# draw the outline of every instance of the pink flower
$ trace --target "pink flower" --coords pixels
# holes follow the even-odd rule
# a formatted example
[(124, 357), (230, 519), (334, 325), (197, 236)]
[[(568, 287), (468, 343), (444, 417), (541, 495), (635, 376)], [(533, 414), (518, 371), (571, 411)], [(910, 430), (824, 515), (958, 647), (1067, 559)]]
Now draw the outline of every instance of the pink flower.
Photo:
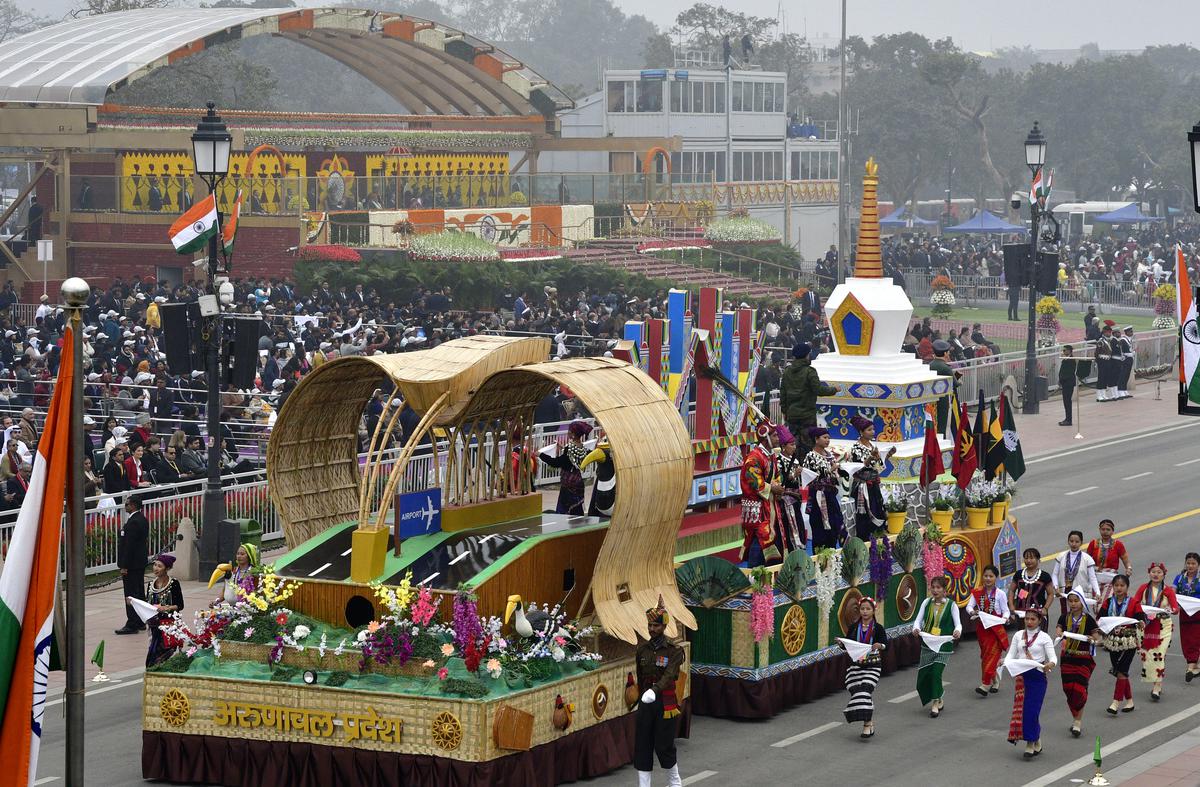
[(373, 634), (377, 632), (377, 631), (384, 626), (380, 622), (372, 620), (368, 625), (367, 629), (369, 633)]
[(442, 667), (442, 668), (438, 670), (438, 674), (439, 680), (445, 680), (448, 676), (448, 670), (446, 667)]
[(566, 644), (566, 639), (561, 636), (556, 636), (553, 641), (558, 645), (562, 646)]

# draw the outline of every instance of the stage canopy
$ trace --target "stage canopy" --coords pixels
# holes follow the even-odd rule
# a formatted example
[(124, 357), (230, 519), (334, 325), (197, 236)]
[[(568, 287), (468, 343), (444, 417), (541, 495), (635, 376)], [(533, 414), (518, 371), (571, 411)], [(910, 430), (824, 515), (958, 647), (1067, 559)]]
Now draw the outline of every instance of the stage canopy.
[(879, 220), (879, 224), (881, 228), (885, 228), (898, 229), (902, 228), (932, 226), (937, 225), (937, 221), (924, 219), (916, 215), (908, 215), (907, 208), (902, 206)]
[(1024, 226), (1012, 225), (988, 211), (981, 211), (969, 220), (961, 224), (946, 228), (944, 233), (991, 234), (1024, 233), (1028, 231)]
[(1165, 221), (1163, 217), (1155, 217), (1143, 215), (1137, 203), (1131, 203), (1123, 207), (1098, 216), (1093, 219), (1093, 223), (1123, 224)]

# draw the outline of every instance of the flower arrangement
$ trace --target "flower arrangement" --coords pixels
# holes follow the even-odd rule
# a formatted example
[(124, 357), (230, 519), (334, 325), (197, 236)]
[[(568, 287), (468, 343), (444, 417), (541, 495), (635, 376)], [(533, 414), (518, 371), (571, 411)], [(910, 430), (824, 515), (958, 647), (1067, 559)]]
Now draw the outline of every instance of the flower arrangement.
[(487, 262), (499, 260), (500, 255), (495, 246), (477, 235), (449, 230), (438, 233), (429, 233), (414, 235), (410, 243), (409, 254), (411, 258), (419, 260), (457, 262)]
[(956, 301), (953, 291), (955, 287), (954, 283), (946, 275), (939, 275), (932, 280), (930, 284), (931, 294), (930, 299), (932, 315), (936, 317), (945, 317), (951, 314)]
[(903, 487), (897, 484), (886, 484), (881, 486), (881, 494), (883, 501), (884, 511), (894, 513), (907, 512), (909, 505), (909, 501), (908, 494), (904, 491)]
[(837, 581), (842, 572), (842, 552), (828, 547), (819, 551), (816, 556), (818, 569), (815, 579), (815, 587), (819, 611), (822, 616), (827, 616), (832, 608), (832, 604), (837, 585)]
[(1176, 289), (1174, 284), (1161, 284), (1154, 290), (1153, 295), (1154, 298), (1161, 301), (1167, 301), (1173, 308), (1176, 295)]
[(1035, 304), (1035, 309), (1038, 314), (1054, 316), (1061, 316), (1064, 312), (1061, 302), (1054, 295), (1045, 295)]
[(734, 243), (777, 242), (783, 239), (781, 233), (772, 225), (764, 221), (746, 215), (738, 216), (731, 216), (711, 222), (705, 229), (705, 237), (710, 241), (726, 243)]
[(456, 593), (453, 600), (452, 613), (452, 625), (455, 645), (461, 650), (465, 650), (468, 644), (474, 643), (483, 638), (484, 634), (477, 610), (477, 599), (468, 586), (463, 586)]
[(772, 572), (764, 567), (759, 567), (751, 571), (752, 585), (750, 622), (750, 629), (756, 643), (761, 642), (764, 637), (769, 638), (773, 636), (774, 628), (774, 614), (772, 576)]
[(653, 240), (640, 243), (636, 246), (637, 253), (651, 253), (665, 251), (692, 249), (704, 249), (713, 247), (711, 243), (703, 240), (671, 239), (673, 240)]
[(988, 481), (981, 477), (975, 477), (968, 485), (965, 491), (966, 506), (973, 508), (986, 508), (991, 506), (998, 498), (1002, 500), (1003, 496), (996, 481)]
[(955, 286), (952, 280), (946, 275), (937, 275), (930, 283), (930, 290), (935, 292), (940, 291), (951, 291), (955, 289)]
[(957, 487), (952, 485), (942, 485), (931, 495), (930, 504), (934, 510), (945, 511), (953, 510), (958, 507), (960, 493)]
[(930, 523), (925, 530), (921, 544), (922, 564), (926, 579), (941, 575), (944, 569), (944, 556), (941, 544), (943, 536), (936, 524)]
[(358, 251), (344, 246), (314, 244), (301, 247), (298, 252), (298, 256), (304, 261), (351, 263), (360, 263), (362, 259)]
[(500, 259), (511, 262), (525, 262), (538, 261), (538, 262), (561, 259), (562, 255), (559, 251), (551, 249), (513, 248), (501, 248), (499, 252)]
[(890, 540), (886, 537), (878, 538), (872, 534), (869, 546), (869, 578), (875, 585), (877, 597), (881, 595), (887, 590), (888, 583), (892, 574), (892, 566), (893, 560)]
[(258, 586), (254, 591), (249, 592), (242, 586), (237, 587), (237, 596), (251, 607), (261, 612), (265, 612), (271, 607), (280, 605), (290, 599), (301, 583), (294, 581), (286, 581), (274, 573), (273, 566), (265, 566), (259, 579)]
[(299, 128), (257, 128), (246, 130), (246, 146), (272, 145), (284, 149), (333, 148), (380, 149), (384, 150), (394, 147), (406, 147), (415, 151), (506, 151), (528, 149), (532, 143), (532, 135), (524, 132), (511, 132), (430, 130), (398, 130), (380, 129), (374, 130)]
[(414, 232), (414, 226), (411, 221), (404, 219), (398, 219), (393, 225), (392, 230), (393, 234), (404, 236), (412, 235)]

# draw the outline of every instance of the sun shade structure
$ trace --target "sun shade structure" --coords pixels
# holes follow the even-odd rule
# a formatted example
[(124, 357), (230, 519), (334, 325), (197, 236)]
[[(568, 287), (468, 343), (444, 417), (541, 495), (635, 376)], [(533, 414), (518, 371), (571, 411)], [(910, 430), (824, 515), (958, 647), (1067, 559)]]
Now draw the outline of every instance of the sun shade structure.
[(909, 226), (928, 226), (937, 225), (937, 221), (925, 219), (917, 215), (909, 215), (907, 208), (903, 206), (894, 210), (886, 216), (879, 220), (879, 226), (885, 228), (905, 228)]
[(1123, 224), (1155, 222), (1165, 221), (1164, 217), (1147, 216), (1142, 213), (1138, 204), (1131, 203), (1123, 207), (1097, 216), (1093, 219), (1093, 223)]
[(155, 70), (217, 45), (258, 35), (279, 35), (306, 45), (356, 70), (405, 106), (410, 114), (506, 116), (550, 115), (573, 104), (564, 93), (516, 59), (488, 43), (434, 22), (396, 14), (344, 8), (298, 9), (205, 9), (176, 8), (133, 10), (80, 18), (43, 28), (7, 42), (0, 50), (0, 101), (60, 105), (102, 105), (113, 92)]
[(943, 232), (950, 233), (989, 234), (1028, 233), (1027, 229), (1021, 226), (1010, 224), (988, 211), (981, 211), (975, 216), (961, 224), (946, 228)]

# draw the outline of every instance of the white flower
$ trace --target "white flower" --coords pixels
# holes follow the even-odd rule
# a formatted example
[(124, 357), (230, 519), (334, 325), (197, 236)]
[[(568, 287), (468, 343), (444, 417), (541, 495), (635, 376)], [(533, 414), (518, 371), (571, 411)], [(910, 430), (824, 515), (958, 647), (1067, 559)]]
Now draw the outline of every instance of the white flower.
[(364, 629), (358, 633), (357, 638), (358, 643), (363, 643), (367, 640), (368, 632)]
[(250, 639), (254, 632), (254, 627), (247, 627), (244, 631), (244, 639)]
[(746, 216), (735, 216), (716, 220), (710, 223), (705, 232), (705, 237), (710, 240), (721, 242), (751, 242), (774, 241), (780, 240), (782, 235), (775, 227), (764, 221)]
[(323, 659), (326, 653), (327, 643), (327, 635), (323, 632), (320, 639), (318, 650), (319, 657)]
[(555, 662), (562, 662), (565, 657), (565, 652), (561, 647), (557, 647), (557, 646), (552, 649), (551, 654)]
[(500, 259), (500, 253), (493, 244), (478, 236), (470, 233), (450, 231), (445, 231), (437, 234), (427, 233), (414, 235), (409, 246), (410, 255), (414, 258), (428, 260), (440, 260), (456, 262), (477, 262), (494, 261)]
[(334, 655), (340, 657), (343, 653), (348, 640), (342, 639), (337, 646), (334, 651)]
[(304, 625), (297, 625), (294, 630), (293, 635), (294, 639), (301, 640), (307, 637), (311, 633), (310, 628)]

